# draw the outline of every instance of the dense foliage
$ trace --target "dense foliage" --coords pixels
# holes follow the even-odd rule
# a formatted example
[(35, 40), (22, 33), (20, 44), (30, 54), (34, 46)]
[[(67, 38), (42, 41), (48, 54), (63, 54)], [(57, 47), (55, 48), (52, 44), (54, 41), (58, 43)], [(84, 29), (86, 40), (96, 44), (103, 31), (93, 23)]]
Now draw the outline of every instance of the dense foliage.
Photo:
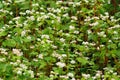
[[(120, 7), (118, 4), (116, 9), (110, 2), (110, 0), (68, 0), (64, 1), (50, 0), (1, 0), (0, 3), (0, 80), (119, 80), (120, 78), (120, 20)], [(116, 11), (113, 14), (112, 11)]]

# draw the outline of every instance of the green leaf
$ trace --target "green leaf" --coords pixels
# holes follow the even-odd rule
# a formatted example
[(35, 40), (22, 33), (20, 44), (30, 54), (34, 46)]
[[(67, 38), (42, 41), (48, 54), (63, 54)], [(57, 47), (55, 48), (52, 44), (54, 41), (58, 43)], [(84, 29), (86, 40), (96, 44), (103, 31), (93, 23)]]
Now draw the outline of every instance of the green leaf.
[(47, 64), (46, 63), (45, 61), (41, 61), (41, 65), (40, 65), (39, 69), (45, 68)]
[(22, 30), (23, 29), (17, 28), (16, 27), (13, 31), (14, 33), (17, 32), (19, 34), (21, 34)]
[(21, 3), (20, 2), (19, 7), (22, 7), (19, 9), (24, 10), (31, 8), (29, 6), (29, 1), (26, 1)]
[(15, 47), (16, 46), (16, 42), (12, 39), (7, 39), (9, 40), (5, 40), (2, 44), (3, 44), (3, 46), (11, 47)]
[(116, 55), (120, 60), (120, 49), (116, 51)]
[(81, 63), (83, 65), (87, 65), (85, 64), (89, 63), (87, 59), (80, 57), (82, 58), (77, 58), (77, 61)]
[(98, 41), (98, 36), (95, 34), (91, 34), (87, 36), (89, 37), (88, 38), (89, 40)]
[(116, 44), (110, 44), (106, 47), (108, 47), (108, 49), (116, 49), (117, 48)]
[(34, 56), (38, 55), (38, 52), (34, 52), (34, 51), (30, 53), (30, 56)]
[(118, 48), (120, 48), (120, 43), (118, 43)]
[(78, 46), (78, 48), (80, 51), (84, 51), (85, 49), (85, 47), (83, 46)]
[(3, 8), (3, 5), (0, 1), (0, 8)]
[(8, 35), (7, 34), (7, 32), (3, 31), (1, 32), (0, 33), (0, 37)]
[(89, 10), (86, 8), (82, 8), (83, 13), (84, 12), (87, 12)]

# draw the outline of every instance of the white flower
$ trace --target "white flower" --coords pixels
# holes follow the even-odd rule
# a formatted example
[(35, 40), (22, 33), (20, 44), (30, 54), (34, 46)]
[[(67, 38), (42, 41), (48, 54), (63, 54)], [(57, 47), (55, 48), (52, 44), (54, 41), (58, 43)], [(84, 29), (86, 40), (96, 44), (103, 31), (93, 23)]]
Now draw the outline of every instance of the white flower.
[(70, 79), (73, 80), (77, 80), (74, 78)]
[(0, 80), (3, 80), (1, 77)]
[(65, 42), (65, 39), (64, 38), (60, 38), (61, 43), (62, 42)]
[(38, 6), (40, 5), (37, 3), (36, 4), (32, 4), (33, 7)]
[(88, 42), (84, 42), (83, 40), (82, 44), (87, 45), (90, 43)]
[(91, 19), (97, 19), (98, 21), (99, 17), (94, 17)]
[(114, 72), (113, 75), (117, 75), (117, 72)]
[(57, 9), (53, 11), (53, 12), (57, 13), (55, 12), (59, 13), (62, 11), (59, 9)]
[(90, 74), (82, 74), (82, 76), (86, 79), (90, 78)]
[(9, 35), (8, 33), (7, 37), (11, 37), (10, 33)]
[(57, 49), (57, 46), (53, 45), (52, 46), (53, 49)]
[(41, 73), (37, 73), (37, 76), (41, 75), (39, 74)]
[(106, 37), (106, 35), (104, 31), (97, 33), (100, 37)]
[(10, 21), (9, 20), (9, 24), (12, 24), (14, 22)]
[(74, 77), (74, 74), (72, 73), (68, 73), (67, 76), (72, 77)]
[(100, 77), (100, 73), (99, 75), (98, 73), (94, 76), (99, 77)]
[(100, 45), (100, 47), (104, 47), (106, 45)]
[(89, 45), (93, 46), (97, 45), (94, 43), (89, 43)]
[(4, 52), (3, 54), (8, 55), (8, 52)]
[[(85, 19), (83, 20), (86, 21), (86, 22), (91, 20), (91, 18), (89, 16)], [(81, 11), (78, 11), (79, 14)]]
[(7, 60), (4, 58), (0, 58), (0, 62), (5, 62)]
[(74, 3), (70, 1), (71, 2), (68, 2), (69, 5), (73, 5)]
[(68, 8), (69, 7), (65, 7), (61, 6), (61, 9), (67, 10)]
[(26, 10), (26, 13), (29, 14), (32, 12), (30, 10)]
[(21, 75), (22, 73), (23, 72), (19, 70), (18, 69), (17, 74)]
[(24, 53), (20, 52), (20, 49), (12, 49), (13, 54), (16, 54), (18, 56), (22, 56), (23, 54)]
[(34, 16), (30, 16), (29, 18), (32, 22), (33, 21), (35, 20)]
[(96, 22), (88, 25), (92, 26), (96, 26), (100, 23)]
[(104, 15), (109, 16), (109, 13), (107, 12), (104, 13), (106, 14)]
[(87, 30), (88, 35), (89, 34), (93, 32), (91, 30)]
[(15, 62), (20, 63), (21, 63), (21, 60), (18, 60)]
[(41, 39), (39, 38), (37, 38), (37, 41), (41, 41)]
[(74, 40), (69, 43), (76, 43), (76, 40)]
[(34, 78), (34, 72), (31, 70), (29, 70), (28, 73), (29, 73), (31, 78)]
[(66, 65), (67, 64), (60, 62), (58, 62), (55, 64), (61, 68), (65, 67)]
[(76, 63), (75, 60), (71, 60), (70, 62), (71, 64), (75, 64)]
[(25, 36), (26, 32), (24, 29), (21, 33), (21, 36)]
[(76, 28), (73, 26), (69, 26), (70, 31), (71, 30), (74, 30)]
[(26, 20), (24, 23), (23, 21), (23, 25), (26, 26), (28, 25)]
[(76, 16), (72, 16), (71, 19), (76, 20), (77, 20), (77, 17)]
[(15, 21), (20, 19), (20, 17), (16, 17), (12, 19), (15, 20)]
[(75, 34), (79, 34), (79, 31), (74, 31)]
[(103, 19), (101, 20), (105, 20), (109, 18), (109, 15), (104, 16), (102, 15), (99, 16)]
[(26, 70), (27, 68), (28, 67), (24, 64), (20, 64), (20, 66), (21, 68)]
[(56, 4), (61, 4), (63, 2), (61, 1), (57, 1)]
[(27, 36), (27, 39), (31, 40), (31, 36)]
[(102, 76), (102, 72), (101, 71), (97, 71), (96, 75), (94, 76), (96, 77), (100, 77), (101, 74)]
[(60, 38), (61, 43), (62, 42), (65, 42), (65, 39), (64, 38)]
[(120, 28), (120, 27), (119, 23), (118, 25), (113, 26), (116, 28)]
[(116, 31), (112, 32), (115, 34), (118, 34), (118, 32)]
[(109, 70), (110, 73), (113, 73), (113, 70)]
[(38, 62), (38, 59), (35, 59), (34, 57), (33, 61)]
[(80, 6), (81, 4), (81, 2), (76, 2), (75, 4), (76, 6)]
[(26, 13), (22, 12), (20, 12), (20, 15), (26, 15)]
[(54, 20), (52, 20), (51, 22), (53, 25), (54, 21)]
[(19, 64), (16, 62), (10, 62), (11, 65), (17, 66)]
[(87, 0), (83, 0), (87, 3), (90, 1)]
[(57, 21), (60, 23), (61, 22), (61, 18), (60, 17), (56, 17)]
[(50, 77), (54, 77), (54, 75), (50, 74)]
[(67, 13), (62, 16), (64, 17), (68, 17), (68, 13)]
[(52, 55), (54, 57), (61, 59), (61, 55), (57, 53), (54, 51)]
[(100, 50), (100, 47), (97, 47), (97, 50)]
[(66, 54), (62, 54), (62, 57), (67, 57), (67, 55)]
[(12, 3), (12, 0), (8, 0), (8, 2)]
[(35, 13), (35, 11), (36, 10), (32, 9), (31, 13)]
[(15, 0), (16, 3), (25, 2), (25, 0)]
[(32, 45), (31, 44), (30, 48), (33, 49), (36, 47)]
[(43, 59), (43, 54), (39, 54), (38, 57), (38, 58)]
[(39, 14), (38, 10), (36, 13), (37, 14)]
[(68, 33), (66, 33), (65, 36), (69, 37), (71, 35)]
[(94, 80), (96, 79), (96, 76), (92, 77), (93, 79)]
[(68, 76), (64, 75), (60, 75), (60, 78), (68, 79)]
[(45, 41), (48, 43), (52, 43), (54, 41), (48, 40)]
[(49, 39), (49, 35), (42, 35), (41, 38), (43, 39), (44, 38)]
[(45, 41), (43, 40), (42, 39), (41, 44), (45, 44)]

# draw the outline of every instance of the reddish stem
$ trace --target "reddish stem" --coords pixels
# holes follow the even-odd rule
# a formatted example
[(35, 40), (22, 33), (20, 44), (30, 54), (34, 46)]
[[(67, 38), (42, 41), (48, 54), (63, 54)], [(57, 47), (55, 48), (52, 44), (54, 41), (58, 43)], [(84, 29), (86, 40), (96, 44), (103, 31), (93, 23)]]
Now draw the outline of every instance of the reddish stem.
[(5, 25), (6, 23), (6, 16), (3, 16), (4, 22)]

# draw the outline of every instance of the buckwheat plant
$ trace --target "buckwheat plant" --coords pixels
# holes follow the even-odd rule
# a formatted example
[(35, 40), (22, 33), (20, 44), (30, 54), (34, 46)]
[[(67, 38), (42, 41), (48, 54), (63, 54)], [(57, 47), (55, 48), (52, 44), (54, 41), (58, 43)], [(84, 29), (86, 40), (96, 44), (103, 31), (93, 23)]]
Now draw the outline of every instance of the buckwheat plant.
[(114, 11), (114, 7), (110, 7), (112, 3), (108, 0), (1, 0), (0, 3), (0, 80), (119, 80), (120, 78), (120, 38), (120, 21), (119, 12), (120, 8), (119, 5), (115, 15), (108, 10), (107, 7)]

